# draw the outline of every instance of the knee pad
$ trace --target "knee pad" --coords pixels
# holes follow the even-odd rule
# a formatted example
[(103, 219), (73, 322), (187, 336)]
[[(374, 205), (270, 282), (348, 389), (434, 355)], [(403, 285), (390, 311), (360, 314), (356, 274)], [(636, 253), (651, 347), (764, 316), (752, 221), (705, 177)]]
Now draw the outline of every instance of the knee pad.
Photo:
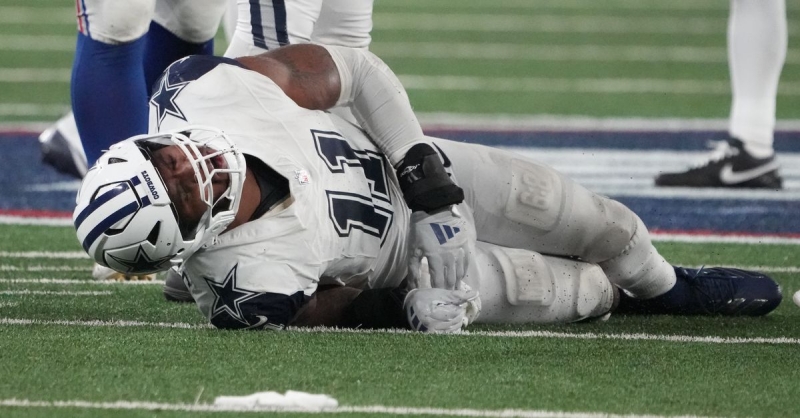
[(543, 234), (551, 231), (557, 227), (564, 211), (566, 196), (561, 178), (555, 171), (536, 164), (518, 159), (511, 159), (511, 189), (505, 209), (505, 216), (509, 219), (537, 229)]
[(78, 15), (79, 21), (85, 16), (85, 22), (79, 22), (79, 27), (83, 33), (89, 36), (94, 40), (112, 45), (131, 42), (140, 38), (146, 34), (153, 16), (156, 0), (129, 0), (123, 1), (101, 0), (85, 0), (82, 14)]
[(615, 290), (603, 271), (598, 265), (565, 258), (546, 256), (527, 250), (493, 247), (490, 254), (496, 259), (502, 269), (508, 303), (513, 306), (509, 311), (518, 311), (516, 316), (522, 318), (521, 311), (529, 310), (528, 318), (539, 323), (569, 322), (601, 316), (609, 312), (613, 306)]
[(207, 42), (215, 36), (227, 5), (226, 0), (158, 0), (155, 7), (154, 21), (184, 41), (197, 44)]

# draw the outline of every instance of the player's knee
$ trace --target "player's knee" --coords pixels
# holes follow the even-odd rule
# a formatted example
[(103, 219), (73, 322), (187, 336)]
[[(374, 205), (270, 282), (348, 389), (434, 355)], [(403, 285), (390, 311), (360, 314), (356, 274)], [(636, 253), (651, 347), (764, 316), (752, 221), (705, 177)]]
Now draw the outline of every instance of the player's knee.
[(204, 43), (213, 38), (217, 31), (225, 10), (226, 0), (162, 0), (157, 3), (153, 20), (182, 40), (192, 43)]
[(140, 38), (147, 33), (155, 9), (155, 0), (128, 0), (126, 1), (117, 1), (87, 2), (87, 12), (89, 16), (89, 35), (95, 40), (112, 45), (131, 42)]
[(530, 312), (536, 315), (534, 322), (550, 323), (561, 322), (569, 322), (601, 316), (610, 311), (614, 301), (614, 289), (601, 268), (597, 265), (569, 259), (545, 256), (531, 251), (496, 247), (491, 252), (502, 268), (505, 280), (506, 296), (510, 304), (521, 309), (530, 308)]
[(585, 260), (595, 263), (602, 262), (619, 256), (625, 252), (633, 243), (639, 222), (638, 216), (620, 202), (602, 196), (596, 195), (592, 199), (596, 207), (596, 217), (593, 221), (595, 231), (582, 256)]

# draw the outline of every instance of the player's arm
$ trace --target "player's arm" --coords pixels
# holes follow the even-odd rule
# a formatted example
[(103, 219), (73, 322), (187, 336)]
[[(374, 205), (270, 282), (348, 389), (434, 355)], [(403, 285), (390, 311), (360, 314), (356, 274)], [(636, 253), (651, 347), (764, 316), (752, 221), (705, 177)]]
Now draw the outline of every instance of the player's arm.
[(370, 289), (364, 290), (341, 286), (330, 286), (319, 289), (301, 309), (289, 325), (301, 327), (327, 326), (332, 327), (370, 329), (409, 329), (432, 332), (457, 332), (468, 322), (467, 310), (470, 302), (477, 298), (477, 291), (458, 291), (439, 289), (416, 289), (409, 291), (404, 288)]
[(238, 61), (247, 68), (270, 78), (293, 100), (302, 107), (317, 110), (326, 110), (336, 106), (350, 106), (359, 123), (396, 167), (415, 143), (425, 141), (423, 132), (412, 109), (404, 89), (394, 73), (375, 55), (365, 50), (334, 46), (323, 46), (312, 44), (295, 44), (276, 49), (256, 56), (238, 57)]
[[(422, 275), (419, 269), (422, 258), (427, 258), (432, 286), (455, 290), (466, 273), (476, 239), (474, 229), (454, 208), (464, 200), (464, 191), (450, 179), (439, 154), (425, 137), (402, 85), (390, 68), (373, 54), (366, 50), (308, 44), (298, 44), (284, 47), (256, 56), (238, 58), (241, 64), (272, 79), (291, 98), (300, 106), (312, 109), (325, 109), (335, 106), (349, 106), (361, 126), (396, 168), (398, 180), (406, 203), (416, 213), (412, 219), (411, 260), (411, 279), (417, 286)], [(443, 242), (431, 224), (462, 232)]]
[(335, 106), (349, 105), (359, 123), (397, 169), (405, 199), (412, 210), (431, 212), (448, 207), (463, 201), (463, 190), (452, 181), (446, 172), (438, 154), (425, 138), (421, 127), (412, 109), (404, 88), (389, 67), (375, 55), (365, 50), (334, 46), (323, 46), (311, 44), (295, 44), (276, 49), (260, 55), (236, 58), (240, 63), (249, 69), (271, 78), (285, 93), (301, 107), (318, 110), (325, 110)]

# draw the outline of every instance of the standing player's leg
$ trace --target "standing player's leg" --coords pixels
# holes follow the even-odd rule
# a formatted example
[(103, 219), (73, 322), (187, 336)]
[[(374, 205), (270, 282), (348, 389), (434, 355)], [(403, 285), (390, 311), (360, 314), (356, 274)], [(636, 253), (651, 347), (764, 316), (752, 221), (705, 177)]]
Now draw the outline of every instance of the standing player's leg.
[(782, 180), (778, 173), (778, 162), (774, 159), (773, 138), (776, 115), (776, 101), (778, 82), (787, 51), (788, 39), (785, 0), (732, 0), (728, 30), (728, 52), (733, 98), (730, 116), (728, 138), (720, 143), (717, 150), (702, 164), (683, 172), (661, 174), (655, 181), (658, 186), (713, 187), (751, 187), (777, 189), (782, 188)]
[(371, 42), (373, 0), (323, 0), (320, 13), (312, 34), (311, 39), (314, 42), (327, 45), (335, 45), (353, 48), (368, 48)]
[(648, 305), (659, 305), (659, 313), (692, 314), (712, 313), (757, 315), (769, 312), (780, 303), (781, 295), (778, 286), (766, 276), (725, 269), (697, 271), (673, 267), (662, 257), (651, 243), (649, 233), (640, 218), (621, 203), (593, 193), (548, 167), (507, 151), (486, 147), (446, 141), (435, 142), (452, 161), (452, 168), (455, 179), (465, 192), (465, 201), (472, 209), (478, 240), (505, 247), (535, 251), (543, 254), (579, 258), (584, 261), (598, 264), (612, 283), (626, 291), (628, 295), (645, 302), (631, 307), (630, 311), (645, 311)]
[[(78, 37), (71, 85), (73, 110), (40, 136), (43, 161), (66, 173), (79, 177), (85, 174), (86, 168), (112, 143), (147, 131), (147, 99), (151, 85), (169, 63), (186, 55), (201, 53), (212, 53), (212, 40), (224, 7), (224, 0), (206, 0), (188, 1), (160, 0), (156, 7), (156, 0), (111, 1), (107, 0), (78, 0)], [(155, 12), (156, 20), (151, 24)]]
[(71, 83), (72, 106), (77, 127), (90, 166), (110, 144), (147, 131), (148, 113), (145, 79), (142, 64), (146, 40), (145, 36), (153, 14), (156, 0), (111, 1), (107, 0), (78, 0), (78, 37)]
[(150, 25), (147, 35), (147, 44), (143, 63), (148, 96), (150, 94), (154, 84), (169, 64), (181, 58), (191, 55), (213, 55), (213, 40), (227, 6), (226, 0), (157, 0), (153, 20)]
[(230, 43), (224, 55), (228, 57), (236, 57), (248, 55), (254, 55), (289, 44), (310, 42), (313, 30), (320, 13), (322, 0), (302, 0), (290, 2), (267, 0), (252, 1), (244, 0), (239, 0), (237, 25)]

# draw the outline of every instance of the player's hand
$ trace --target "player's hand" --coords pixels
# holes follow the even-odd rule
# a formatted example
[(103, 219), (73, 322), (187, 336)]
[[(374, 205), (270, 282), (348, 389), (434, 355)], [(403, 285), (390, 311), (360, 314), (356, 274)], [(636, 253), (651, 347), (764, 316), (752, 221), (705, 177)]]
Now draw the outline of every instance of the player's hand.
[(474, 301), (479, 301), (478, 292), (474, 290), (450, 290), (431, 288), (424, 289), (413, 289), (407, 295), (404, 302), (404, 307), (408, 321), (412, 329), (423, 332), (438, 333), (457, 333), (470, 322), (468, 308), (474, 306)]
[(458, 288), (458, 284), (464, 277), (474, 252), (476, 237), (476, 233), (473, 225), (457, 211), (456, 206), (431, 214), (421, 211), (413, 212), (411, 216), (410, 235), (410, 252), (409, 271), (412, 287), (420, 287), (420, 281), (424, 274), (421, 270), (421, 262), (423, 258), (427, 259), (431, 287), (452, 290)]

